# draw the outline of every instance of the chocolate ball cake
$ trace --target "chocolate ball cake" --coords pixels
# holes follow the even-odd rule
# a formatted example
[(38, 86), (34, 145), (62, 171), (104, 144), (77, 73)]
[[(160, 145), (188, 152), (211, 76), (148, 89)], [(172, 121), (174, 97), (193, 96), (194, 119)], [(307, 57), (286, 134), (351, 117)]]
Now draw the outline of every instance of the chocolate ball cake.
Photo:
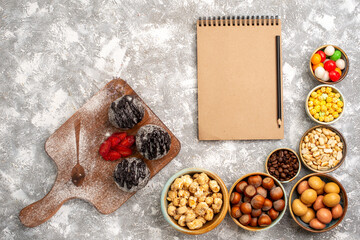
[(137, 133), (136, 138), (136, 146), (139, 153), (147, 159), (152, 160), (160, 159), (168, 153), (170, 149), (171, 142), (171, 138), (167, 131), (161, 127), (154, 125), (149, 124), (141, 127)]
[(126, 95), (119, 98), (112, 102), (109, 109), (108, 114), (109, 120), (111, 124), (115, 127), (123, 129), (131, 129), (143, 119), (145, 111), (143, 106), (141, 102), (137, 97), (130, 95)]
[(131, 158), (123, 159), (123, 161), (118, 164), (114, 172), (114, 178), (115, 182), (120, 189), (126, 192), (134, 192), (139, 190), (146, 186), (150, 178), (150, 171), (146, 164), (143, 160), (133, 157), (135, 158)]

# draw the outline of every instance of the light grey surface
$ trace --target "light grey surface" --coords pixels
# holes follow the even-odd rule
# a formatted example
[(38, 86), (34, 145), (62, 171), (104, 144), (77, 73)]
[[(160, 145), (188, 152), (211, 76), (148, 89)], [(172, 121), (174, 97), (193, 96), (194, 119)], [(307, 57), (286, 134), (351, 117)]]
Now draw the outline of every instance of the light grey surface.
[[(285, 1), (189, 1), (92, 1), (88, 0), (52, 1), (20, 1), (0, 0), (0, 68), (1, 72), (0, 139), (0, 239), (166, 239), (250, 239), (276, 238), (359, 239), (360, 192), (358, 188), (360, 161), (358, 150), (360, 142), (359, 131), (359, 64), (360, 8), (358, 0), (318, 1), (291, 0)], [(344, 117), (334, 125), (346, 136), (349, 151), (345, 163), (332, 174), (345, 186), (349, 199), (349, 209), (343, 222), (333, 231), (322, 234), (310, 234), (299, 228), (287, 212), (278, 225), (267, 231), (256, 233), (248, 232), (237, 227), (228, 216), (216, 229), (202, 236), (190, 237), (177, 232), (168, 225), (161, 215), (159, 198), (162, 187), (170, 176), (183, 168), (196, 166), (212, 170), (220, 175), (228, 187), (243, 174), (258, 171), (264, 171), (264, 162), (267, 154), (277, 147), (288, 147), (298, 149), (298, 142), (303, 133), (314, 124), (305, 114), (304, 101), (308, 91), (318, 83), (308, 75), (308, 59), (313, 49), (327, 42), (342, 47), (348, 55), (351, 63), (349, 74), (344, 81), (336, 85), (344, 93), (348, 104)], [(23, 227), (18, 218), (19, 211), (24, 207), (42, 198), (50, 189), (56, 177), (56, 167), (44, 151), (44, 141), (96, 92), (115, 76), (120, 76), (128, 82), (181, 141), (182, 149), (179, 155), (157, 175), (140, 191), (113, 214), (103, 216), (91, 205), (81, 200), (70, 200), (48, 221), (33, 229)], [(197, 135), (196, 21), (199, 16), (237, 15), (277, 15), (283, 19), (282, 30), (285, 126), (285, 138), (280, 141), (248, 141), (198, 142)], [(288, 194), (294, 182), (285, 185)], [(301, 177), (310, 172), (302, 168)]]

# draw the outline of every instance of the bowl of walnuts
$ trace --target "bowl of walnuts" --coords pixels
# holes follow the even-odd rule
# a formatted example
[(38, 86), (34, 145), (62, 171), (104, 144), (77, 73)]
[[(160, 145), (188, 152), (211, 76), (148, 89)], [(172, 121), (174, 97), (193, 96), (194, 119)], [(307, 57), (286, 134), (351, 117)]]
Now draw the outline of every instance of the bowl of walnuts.
[(180, 171), (175, 174), (168, 180), (163, 189), (161, 196), (161, 209), (164, 217), (171, 226), (180, 232), (193, 235), (202, 234), (210, 231), (220, 224), (226, 215), (229, 204), (229, 199), (226, 186), (219, 176), (212, 172), (204, 169), (196, 168), (188, 168)]

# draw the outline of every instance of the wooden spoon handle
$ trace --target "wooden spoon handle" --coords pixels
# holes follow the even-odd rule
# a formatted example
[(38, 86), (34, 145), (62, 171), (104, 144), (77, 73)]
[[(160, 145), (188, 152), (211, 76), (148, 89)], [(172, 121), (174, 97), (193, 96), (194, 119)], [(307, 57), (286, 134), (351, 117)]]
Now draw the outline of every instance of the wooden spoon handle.
[(21, 210), (19, 216), (20, 220), (25, 226), (30, 227), (35, 227), (43, 223), (52, 217), (67, 200), (72, 199), (69, 197), (68, 190), (60, 187), (60, 185), (55, 183), (55, 184), (49, 193), (45, 197), (38, 201), (33, 203)]

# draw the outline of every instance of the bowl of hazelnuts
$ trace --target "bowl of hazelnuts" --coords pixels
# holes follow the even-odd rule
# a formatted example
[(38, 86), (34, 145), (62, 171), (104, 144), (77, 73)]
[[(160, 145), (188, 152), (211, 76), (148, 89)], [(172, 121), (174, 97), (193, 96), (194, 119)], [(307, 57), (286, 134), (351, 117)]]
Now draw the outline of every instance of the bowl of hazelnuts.
[(202, 234), (210, 231), (220, 224), (226, 215), (229, 203), (229, 198), (226, 186), (220, 177), (214, 173), (205, 169), (195, 168), (188, 168), (180, 171), (175, 174), (168, 180), (163, 189), (161, 196), (161, 210), (166, 221), (174, 228), (180, 232), (193, 235)]
[(281, 183), (274, 177), (265, 173), (251, 173), (241, 177), (234, 183), (229, 192), (230, 196), (229, 214), (235, 223), (241, 228), (252, 231), (259, 231), (268, 229), (277, 224), (283, 216), (286, 210), (287, 203), (287, 199), (285, 190)]

